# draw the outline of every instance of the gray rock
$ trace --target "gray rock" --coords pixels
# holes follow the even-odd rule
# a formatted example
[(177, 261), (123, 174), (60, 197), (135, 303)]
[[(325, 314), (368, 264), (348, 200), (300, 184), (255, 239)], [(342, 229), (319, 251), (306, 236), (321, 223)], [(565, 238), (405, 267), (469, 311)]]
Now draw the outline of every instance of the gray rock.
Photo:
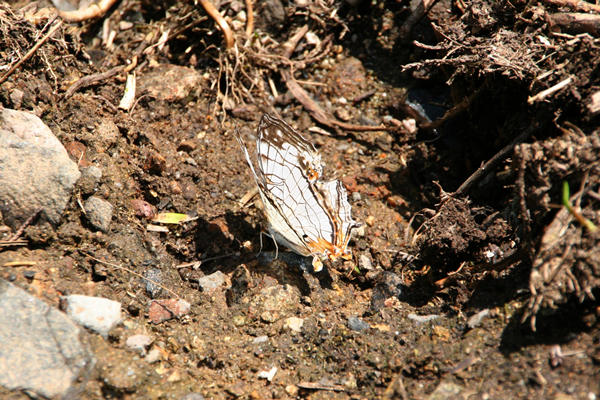
[(372, 262), (369, 256), (368, 256), (364, 254), (359, 255), (358, 264), (360, 270), (372, 270), (373, 268)]
[(88, 352), (79, 341), (80, 330), (67, 316), (15, 286), (0, 279), (0, 316), (0, 385), (10, 390), (19, 390), (29, 392), (45, 398), (66, 397), (72, 384), (79, 375), (84, 372), (86, 365), (91, 368), (93, 362)]
[(16, 229), (39, 209), (43, 210), (42, 216), (53, 224), (57, 224), (69, 200), (74, 185), (81, 175), (77, 166), (69, 157), (64, 147), (45, 124), (34, 114), (4, 108), (0, 110), (0, 209), (5, 223)]
[(66, 311), (69, 316), (75, 321), (84, 326), (106, 337), (109, 331), (121, 321), (121, 303), (101, 297), (95, 297), (80, 295), (70, 295), (65, 298), (67, 304)]
[(158, 297), (162, 293), (162, 288), (157, 284), (160, 284), (162, 280), (162, 271), (157, 268), (152, 268), (145, 271), (144, 276), (146, 279), (142, 280), (145, 284), (145, 289), (148, 295), (153, 299)]
[(82, 194), (87, 195), (91, 194), (95, 191), (96, 186), (102, 177), (102, 170), (95, 166), (89, 166), (81, 169), (81, 177), (77, 184), (81, 190)]
[(199, 278), (198, 281), (200, 288), (205, 292), (213, 290), (220, 286), (224, 284), (226, 280), (226, 275), (220, 271), (217, 271), (212, 274)]
[(353, 316), (349, 318), (348, 319), (347, 325), (349, 329), (360, 332), (370, 328), (370, 325), (366, 322), (359, 318), (355, 316)]
[(109, 202), (98, 197), (90, 196), (84, 203), (84, 209), (88, 220), (93, 227), (104, 232), (108, 232), (111, 220), (112, 219), (113, 207)]

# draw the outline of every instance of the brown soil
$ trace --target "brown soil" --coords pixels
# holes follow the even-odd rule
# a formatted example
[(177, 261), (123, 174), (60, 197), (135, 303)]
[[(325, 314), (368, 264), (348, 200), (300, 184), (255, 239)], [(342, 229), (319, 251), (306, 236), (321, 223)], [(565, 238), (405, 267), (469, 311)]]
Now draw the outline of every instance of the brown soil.
[[(58, 308), (61, 295), (76, 293), (107, 297), (122, 302), (127, 321), (105, 340), (92, 334), (87, 340), (98, 361), (93, 372), (80, 380), (80, 398), (179, 398), (193, 391), (210, 398), (487, 398), (556, 398), (591, 399), (600, 394), (600, 238), (581, 222), (585, 218), (600, 227), (600, 142), (594, 96), (600, 96), (600, 46), (595, 31), (556, 23), (556, 13), (578, 11), (540, 1), (440, 1), (410, 29), (405, 25), (412, 13), (406, 2), (313, 3), (267, 0), (254, 4), (255, 31), (246, 43), (245, 3), (233, 0), (218, 6), (233, 28), (237, 49), (228, 51), (212, 17), (185, 1), (155, 2), (128, 0), (117, 3), (104, 17), (64, 26), (1, 85), (0, 101), (3, 107), (33, 111), (50, 127), (81, 167), (97, 165), (103, 174), (98, 186), (81, 181), (59, 227), (37, 219), (23, 231), (27, 246), (0, 247), (0, 265), (13, 260), (36, 260), (34, 279), (20, 267), (1, 267), (0, 274)], [(263, 223), (256, 198), (245, 205), (239, 201), (255, 187), (233, 131), (251, 137), (263, 112), (277, 114), (311, 137), (324, 158), (327, 175), (341, 180), (349, 191), (354, 219), (365, 224), (350, 243), (354, 260), (328, 266), (323, 273), (312, 275), (284, 256), (272, 262), (257, 256)], [(0, 56), (5, 66), (22, 56), (45, 32), (51, 5), (22, 3), (0, 8)], [(148, 318), (149, 295), (141, 278), (115, 264), (140, 274), (159, 268), (161, 284), (193, 305), (187, 316), (153, 325)], [(78, 204), (93, 193), (116, 206), (109, 233), (94, 232)], [(136, 62), (137, 94), (132, 110), (117, 109), (126, 85), (123, 71), (69, 91), (79, 79)], [(151, 335), (163, 358), (152, 365), (126, 349), (125, 340), (135, 332)], [(179, 212), (196, 218), (160, 233), (147, 229), (155, 212)], [(216, 271), (227, 273), (232, 288), (199, 292), (197, 279)], [(330, 120), (323, 120), (288, 82), (290, 73)], [(309, 31), (288, 54), (282, 45), (305, 24)], [(305, 319), (301, 333), (291, 333), (284, 325), (289, 316)], [(348, 327), (349, 317), (360, 316), (371, 328), (357, 332)], [(561, 205), (565, 180), (570, 186), (573, 214)], [(537, 100), (531, 97), (571, 77), (570, 84)], [(387, 130), (347, 129), (334, 121), (363, 126), (387, 125)], [(106, 28), (116, 33), (109, 49), (102, 40)], [(257, 374), (278, 367), (271, 383)], [(478, 323), (469, 317), (489, 308), (489, 314)], [(125, 382), (117, 378), (133, 370), (138, 378)], [(428, 322), (415, 321), (414, 316), (440, 315)], [(165, 46), (155, 45), (168, 29)], [(275, 249), (265, 240), (263, 254)], [(164, 289), (161, 298), (175, 297)], [(267, 342), (252, 342), (265, 334)], [(487, 162), (478, 175), (468, 178)]]

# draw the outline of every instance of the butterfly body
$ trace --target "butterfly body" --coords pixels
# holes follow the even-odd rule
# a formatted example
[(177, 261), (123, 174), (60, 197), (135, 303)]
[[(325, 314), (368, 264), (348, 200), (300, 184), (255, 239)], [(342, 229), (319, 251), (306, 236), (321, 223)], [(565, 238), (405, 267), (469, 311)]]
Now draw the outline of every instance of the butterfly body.
[(351, 254), (347, 248), (352, 229), (358, 225), (351, 217), (351, 208), (348, 202), (346, 190), (339, 181), (321, 182), (322, 170), (321, 158), (314, 146), (300, 134), (280, 119), (265, 114), (260, 121), (257, 134), (256, 151), (257, 162), (256, 167), (242, 140), (238, 138), (257, 184), (264, 209), (270, 235), (279, 243), (304, 256), (313, 256), (313, 266), (316, 272), (322, 268), (322, 259), (350, 258)]

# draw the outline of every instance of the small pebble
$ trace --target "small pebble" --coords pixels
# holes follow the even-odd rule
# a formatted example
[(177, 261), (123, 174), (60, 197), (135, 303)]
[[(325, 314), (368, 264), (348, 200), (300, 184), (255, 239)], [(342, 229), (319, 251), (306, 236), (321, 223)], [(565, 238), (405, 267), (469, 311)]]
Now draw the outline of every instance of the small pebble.
[(375, 278), (377, 282), (373, 290), (369, 310), (371, 313), (375, 313), (385, 306), (386, 300), (392, 297), (398, 298), (402, 292), (403, 282), (401, 277), (396, 273), (389, 271), (384, 271)]
[(286, 393), (290, 396), (292, 397), (296, 397), (299, 391), (299, 390), (298, 386), (294, 385), (287, 385), (285, 388)]
[(70, 295), (65, 297), (67, 306), (66, 309), (67, 314), (76, 322), (106, 337), (110, 330), (122, 320), (121, 313), (121, 303), (119, 302), (100, 297), (95, 297), (80, 295)]
[(259, 336), (253, 339), (252, 343), (254, 344), (258, 344), (267, 342), (268, 340), (268, 336), (264, 335), (260, 336)]
[(370, 325), (361, 319), (355, 316), (351, 316), (353, 317), (348, 318), (348, 322), (347, 324), (348, 328), (354, 331), (358, 331), (359, 332), (367, 329), (371, 326)]
[(215, 289), (220, 286), (224, 284), (226, 280), (226, 275), (220, 271), (217, 271), (212, 274), (199, 278), (198, 281), (199, 285), (203, 292), (207, 292)]
[(295, 333), (299, 333), (301, 332), (304, 321), (302, 318), (294, 317), (290, 317), (285, 320), (284, 327), (285, 328)]
[(32, 270), (27, 270), (23, 271), (23, 276), (28, 279), (33, 279), (35, 276), (36, 272)]
[(353, 192), (352, 194), (352, 198), (353, 202), (357, 202), (361, 200), (361, 196), (360, 192)]
[(157, 324), (175, 317), (180, 317), (189, 313), (191, 305), (187, 301), (180, 299), (161, 299), (159, 300), (153, 300), (149, 308), (148, 315), (150, 320), (155, 324)]
[(436, 314), (426, 315), (419, 315), (412, 313), (408, 314), (408, 318), (416, 322), (418, 323), (416, 324), (421, 324), (425, 323), (430, 322), (440, 317), (441, 316)]
[(198, 393), (189, 393), (181, 398), (181, 400), (205, 400), (204, 396)]
[(111, 220), (112, 220), (113, 208), (112, 204), (105, 200), (95, 196), (90, 196), (84, 203), (85, 216), (93, 227), (103, 232), (108, 232)]
[(261, 371), (259, 372), (258, 377), (262, 379), (265, 379), (270, 382), (272, 381), (274, 377), (277, 372), (278, 368), (277, 367), (273, 367), (268, 371)]
[(260, 318), (263, 322), (270, 323), (272, 323), (276, 321), (277, 320), (277, 316), (273, 311), (267, 310), (262, 313), (261, 312)]
[(139, 334), (135, 335), (129, 337), (126, 341), (126, 346), (131, 349), (137, 352), (143, 356), (146, 354), (146, 350), (152, 342), (152, 338), (146, 335)]
[(131, 22), (122, 20), (122, 21), (119, 22), (119, 29), (122, 31), (128, 30), (132, 28), (135, 25)]
[(373, 268), (371, 258), (364, 254), (359, 255), (358, 265), (360, 270), (372, 270)]
[(232, 320), (233, 324), (238, 327), (243, 326), (246, 324), (246, 318), (242, 315), (237, 315), (232, 318)]
[(162, 271), (157, 268), (152, 268), (145, 271), (144, 276), (145, 289), (150, 298), (156, 298), (162, 293), (162, 288), (157, 284), (160, 284), (162, 280)]
[(151, 364), (160, 360), (162, 356), (160, 350), (156, 349), (158, 348), (152, 348), (148, 353), (144, 359), (144, 360), (150, 364)]
[(143, 200), (139, 199), (133, 199), (129, 202), (136, 216), (141, 217), (148, 219), (154, 218), (156, 214), (156, 210), (154, 206), (147, 202)]
[(80, 168), (81, 176), (79, 180), (78, 179), (77, 185), (81, 190), (82, 194), (87, 195), (92, 194), (95, 190), (98, 183), (102, 177), (102, 170), (95, 166), (88, 166), (90, 167)]

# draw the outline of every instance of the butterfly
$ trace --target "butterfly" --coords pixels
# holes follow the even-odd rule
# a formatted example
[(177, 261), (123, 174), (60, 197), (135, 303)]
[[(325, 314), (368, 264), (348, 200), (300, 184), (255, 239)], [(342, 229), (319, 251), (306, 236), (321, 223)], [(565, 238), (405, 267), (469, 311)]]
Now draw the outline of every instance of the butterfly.
[(335, 260), (339, 258), (350, 259), (352, 254), (347, 247), (352, 233), (352, 229), (360, 225), (351, 218), (351, 207), (347, 199), (347, 193), (341, 182), (335, 180), (322, 182), (322, 166), (321, 157), (313, 145), (298, 132), (279, 118), (264, 114), (260, 121), (257, 131), (256, 152), (257, 163), (253, 162), (248, 150), (238, 133), (237, 137), (253, 175), (262, 201), (270, 235), (275, 241), (303, 256), (313, 256), (312, 266), (316, 273), (323, 268), (322, 259)]

